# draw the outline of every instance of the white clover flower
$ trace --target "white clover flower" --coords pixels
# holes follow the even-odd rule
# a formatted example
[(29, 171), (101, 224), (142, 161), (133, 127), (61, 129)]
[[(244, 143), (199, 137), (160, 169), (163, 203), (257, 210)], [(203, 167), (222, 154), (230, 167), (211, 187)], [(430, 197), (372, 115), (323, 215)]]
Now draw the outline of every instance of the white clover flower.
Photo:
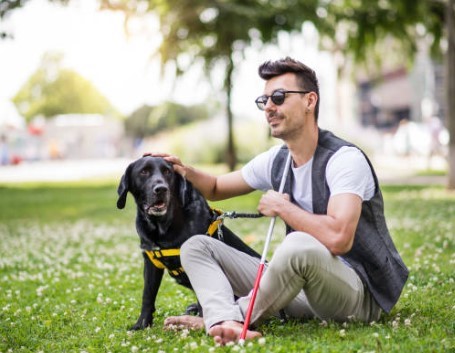
[(345, 337), (346, 335), (346, 331), (347, 330), (343, 329), (339, 331), (339, 336), (341, 337)]
[[(180, 337), (183, 338), (187, 338), (190, 332), (189, 329), (183, 329), (181, 332)], [(175, 327), (177, 327), (176, 325)]]
[(114, 339), (115, 337), (115, 335), (113, 334), (111, 334), (107, 337), (110, 339)]
[(264, 346), (266, 343), (266, 338), (264, 337), (260, 337), (258, 340), (258, 344), (262, 346)]
[(198, 348), (198, 346), (197, 342), (193, 342), (195, 341), (191, 342), (190, 342), (189, 346), (191, 350), (192, 349), (193, 350)]
[(138, 352), (139, 351), (139, 347), (135, 346), (132, 346), (131, 348), (131, 352), (134, 353)]
[(96, 327), (95, 329), (95, 333), (97, 333), (102, 329), (100, 327)]
[(372, 337), (378, 338), (379, 337), (379, 333), (376, 332), (372, 334), (374, 336)]
[(411, 319), (407, 318), (406, 320), (405, 318), (404, 325), (409, 327), (410, 325), (411, 327)]
[(46, 286), (41, 286), (36, 289), (36, 293), (38, 297), (39, 295), (39, 297), (43, 295), (43, 292), (48, 288), (47, 284)]

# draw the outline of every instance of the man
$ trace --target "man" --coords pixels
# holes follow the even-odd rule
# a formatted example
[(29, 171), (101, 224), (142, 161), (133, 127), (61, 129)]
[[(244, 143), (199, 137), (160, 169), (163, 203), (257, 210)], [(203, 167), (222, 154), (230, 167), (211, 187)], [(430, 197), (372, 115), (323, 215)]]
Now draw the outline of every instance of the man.
[[(279, 217), (287, 224), (287, 235), (275, 252), (263, 275), (251, 319), (252, 325), (283, 310), (287, 316), (294, 318), (314, 318), (342, 321), (355, 319), (367, 322), (379, 319), (382, 310), (390, 311), (397, 301), (408, 276), (408, 271), (391, 240), (384, 218), (382, 197), (374, 170), (365, 155), (353, 145), (318, 127), (319, 89), (315, 73), (307, 66), (290, 58), (261, 64), (259, 74), (265, 81), (264, 95), (255, 100), (258, 108), (264, 111), (272, 136), (284, 140), (284, 147), (274, 147), (253, 159), (239, 171), (215, 177), (185, 165), (175, 156), (161, 155), (174, 164), (175, 170), (185, 177), (210, 200), (220, 200), (248, 193), (256, 189), (265, 190), (257, 208), (262, 215)], [(193, 237), (184, 244), (181, 250), (181, 259), (203, 310), (204, 319), (187, 316), (166, 318), (165, 326), (182, 325), (188, 327), (204, 327), (219, 345), (239, 340), (258, 266), (259, 260), (237, 251), (216, 240), (201, 235)], [(288, 152), (292, 158), (292, 166), (283, 195), (277, 192)], [(247, 331), (246, 339), (260, 337), (260, 333), (251, 329)]]

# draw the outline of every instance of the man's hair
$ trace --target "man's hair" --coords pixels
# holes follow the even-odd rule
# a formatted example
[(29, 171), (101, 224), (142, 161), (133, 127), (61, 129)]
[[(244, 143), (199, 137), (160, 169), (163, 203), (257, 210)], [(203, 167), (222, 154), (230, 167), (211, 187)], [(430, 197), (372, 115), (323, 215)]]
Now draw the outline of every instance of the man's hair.
[(315, 109), (315, 119), (318, 120), (319, 106), (320, 100), (318, 78), (317, 80), (316, 74), (313, 70), (304, 64), (289, 57), (288, 57), (274, 61), (266, 61), (258, 68), (259, 75), (262, 79), (266, 80), (288, 73), (294, 73), (297, 79), (297, 83), (301, 89), (315, 92), (317, 94), (318, 98)]

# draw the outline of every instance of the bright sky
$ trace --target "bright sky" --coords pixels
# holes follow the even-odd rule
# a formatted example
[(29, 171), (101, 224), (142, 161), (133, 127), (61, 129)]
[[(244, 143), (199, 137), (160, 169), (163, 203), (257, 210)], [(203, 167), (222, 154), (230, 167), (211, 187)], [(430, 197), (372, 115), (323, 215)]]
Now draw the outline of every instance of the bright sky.
[[(159, 25), (156, 19), (150, 15), (144, 21), (134, 21), (129, 24), (130, 36), (126, 35), (124, 29), (124, 17), (121, 12), (97, 11), (95, 0), (72, 0), (68, 6), (52, 4), (45, 0), (30, 0), (24, 8), (12, 12), (0, 25), (0, 30), (6, 30), (13, 33), (14, 39), (0, 40), (0, 102), (11, 99), (23, 84), (37, 68), (43, 54), (49, 51), (58, 51), (64, 54), (66, 66), (74, 69), (90, 81), (124, 114), (130, 113), (145, 103), (154, 104), (166, 99), (173, 99), (183, 103), (199, 103), (208, 97), (224, 100), (223, 92), (216, 92), (200, 74), (200, 70), (193, 70), (176, 85), (172, 84), (173, 76), (167, 72), (165, 81), (160, 79), (159, 57), (153, 56), (160, 42)], [(234, 113), (249, 116), (259, 116), (254, 104), (254, 99), (262, 93), (263, 83), (257, 75), (257, 66), (265, 60), (281, 58), (287, 55), (296, 57), (315, 69), (319, 76), (322, 90), (333, 90), (333, 75), (331, 61), (327, 56), (317, 52), (314, 28), (307, 28), (302, 36), (292, 37), (285, 35), (281, 38), (279, 47), (271, 46), (258, 52), (252, 49), (247, 51), (245, 59), (239, 58), (237, 68), (237, 78), (234, 82)], [(330, 93), (324, 97), (326, 107), (331, 105)], [(222, 75), (215, 75), (211, 78), (219, 85)]]

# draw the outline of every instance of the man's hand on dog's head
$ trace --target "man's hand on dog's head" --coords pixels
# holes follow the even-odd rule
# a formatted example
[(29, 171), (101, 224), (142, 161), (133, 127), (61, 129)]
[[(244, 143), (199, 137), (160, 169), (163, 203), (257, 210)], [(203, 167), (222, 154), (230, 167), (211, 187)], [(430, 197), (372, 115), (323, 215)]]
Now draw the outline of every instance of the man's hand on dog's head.
[(187, 168), (178, 157), (166, 153), (156, 152), (147, 152), (143, 154), (143, 157), (149, 156), (154, 157), (159, 157), (163, 158), (168, 162), (172, 163), (174, 170), (178, 173), (183, 177), (185, 178), (187, 172)]

